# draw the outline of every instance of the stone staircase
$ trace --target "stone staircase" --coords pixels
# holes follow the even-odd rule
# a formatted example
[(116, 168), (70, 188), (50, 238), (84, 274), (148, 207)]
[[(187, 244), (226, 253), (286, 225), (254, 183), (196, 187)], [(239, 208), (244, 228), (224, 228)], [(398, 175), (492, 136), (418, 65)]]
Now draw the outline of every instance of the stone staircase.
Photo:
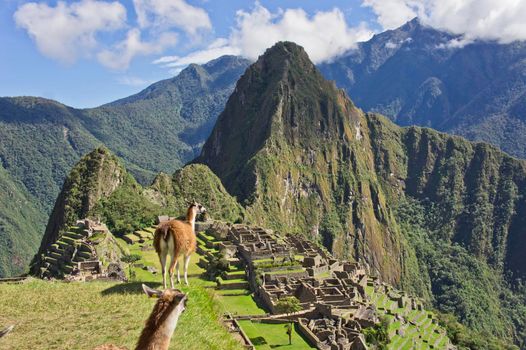
[(67, 232), (63, 233), (57, 241), (51, 245), (44, 255), (43, 259), (44, 263), (40, 269), (40, 277), (62, 277), (65, 275), (70, 274), (79, 262), (95, 259), (96, 255), (92, 247), (86, 242), (87, 234), (84, 230), (77, 226), (70, 226)]

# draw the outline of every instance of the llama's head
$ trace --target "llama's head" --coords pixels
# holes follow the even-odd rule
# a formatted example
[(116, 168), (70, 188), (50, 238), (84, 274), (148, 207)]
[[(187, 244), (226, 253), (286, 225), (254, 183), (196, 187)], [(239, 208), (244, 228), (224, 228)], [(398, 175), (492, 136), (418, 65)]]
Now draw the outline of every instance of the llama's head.
[(189, 203), (189, 207), (188, 210), (193, 212), (196, 216), (200, 214), (202, 214), (206, 212), (206, 208), (202, 205), (201, 204), (196, 202), (197, 201), (192, 201), (194, 202)]
[(154, 329), (162, 328), (167, 333), (171, 335), (175, 329), (180, 315), (185, 311), (188, 298), (186, 294), (177, 289), (167, 289), (163, 291), (153, 289), (143, 284), (142, 286), (143, 290), (147, 296), (159, 298), (147, 322), (147, 325)]

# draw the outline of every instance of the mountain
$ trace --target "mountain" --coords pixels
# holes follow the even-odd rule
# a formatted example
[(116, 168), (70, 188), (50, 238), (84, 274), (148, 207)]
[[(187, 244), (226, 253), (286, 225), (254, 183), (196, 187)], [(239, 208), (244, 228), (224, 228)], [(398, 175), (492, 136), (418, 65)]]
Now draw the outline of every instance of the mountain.
[[(119, 156), (130, 171), (142, 184), (149, 184), (160, 171), (173, 172), (195, 156), (212, 128), (216, 118), (222, 109), (237, 79), (248, 65), (248, 61), (234, 56), (224, 56), (203, 65), (190, 65), (177, 76), (154, 84), (137, 94), (94, 109), (75, 109), (51, 100), (33, 97), (0, 98), (0, 164), (11, 181), (9, 186), (31, 203), (25, 210), (35, 213), (30, 226), (11, 211), (0, 206), (0, 217), (3, 222), (12, 222), (3, 226), (0, 238), (5, 244), (0, 244), (0, 256), (10, 253), (24, 258), (17, 269), (12, 270), (8, 263), (0, 263), (0, 277), (23, 272), (22, 266), (26, 266), (45, 229), (44, 217), (49, 213), (65, 179), (74, 164), (87, 152), (103, 144)], [(19, 229), (27, 224), (32, 230)], [(18, 243), (23, 241), (28, 243), (22, 245)]]
[[(205, 163), (220, 178), (228, 191), (237, 197), (264, 226), (299, 233), (305, 233), (322, 242), (337, 255), (344, 257), (348, 255), (367, 260), (372, 267), (390, 281), (396, 283), (401, 277), (400, 261), (392, 261), (391, 256), (399, 257), (401, 249), (397, 231), (387, 229), (393, 221), (393, 215), (387, 210), (381, 188), (375, 173), (373, 153), (366, 140), (366, 122), (360, 112), (335, 85), (323, 78), (301, 47), (291, 43), (280, 43), (270, 49), (242, 76), (196, 162)], [(358, 144), (367, 147), (368, 151), (357, 149)], [(362, 182), (360, 178), (368, 178), (369, 182)], [(373, 200), (361, 200), (362, 196)]]
[(478, 41), (463, 44), (460, 37), (425, 26), (417, 18), (396, 29), (384, 32), (363, 43), (359, 43), (356, 49), (330, 63), (320, 65), (320, 69), (326, 78), (335, 80), (338, 86), (344, 88), (358, 106), (365, 110), (382, 113), (401, 126), (418, 125), (460, 135), (472, 140), (492, 143), (513, 156), (526, 158), (526, 42), (513, 42), (509, 44), (501, 44), (491, 41)]
[(51, 269), (45, 257), (50, 257), (55, 250), (54, 246), (70, 234), (69, 230), (76, 225), (76, 221), (87, 218), (106, 223), (111, 232), (120, 236), (154, 224), (154, 219), (160, 215), (178, 216), (185, 212), (188, 200), (198, 200), (207, 204), (207, 212), (214, 217), (228, 220), (232, 222), (242, 220), (245, 214), (243, 209), (226, 191), (217, 177), (207, 167), (200, 165), (188, 166), (175, 172), (172, 177), (162, 173), (158, 174), (150, 187), (143, 188), (125, 168), (120, 160), (105, 147), (98, 147), (80, 159), (67, 177), (60, 193), (57, 198), (38, 251), (31, 264), (31, 272), (39, 277), (43, 274), (61, 277), (61, 271)]
[(526, 162), (515, 159), (487, 144), (469, 142), (461, 138), (418, 127), (400, 128), (379, 115), (359, 110), (342, 90), (323, 78), (301, 47), (285, 42), (268, 49), (242, 76), (196, 162), (205, 164), (221, 179), (228, 192), (236, 196), (246, 209), (247, 219), (279, 231), (300, 233), (322, 243), (337, 256), (361, 261), (382, 278), (421, 296), (441, 311), (455, 313), (462, 321), (483, 334), (493, 334), (520, 344), (525, 341), (526, 305), (521, 281), (526, 275), (526, 262), (522, 253), (526, 247), (525, 225), (526, 209)]
[[(202, 145), (212, 129), (217, 117), (224, 107), (225, 102), (233, 89), (236, 81), (248, 65), (249, 61), (235, 56), (224, 56), (202, 65), (191, 64), (174, 78), (158, 82), (137, 94), (94, 109), (85, 110), (82, 121), (85, 127), (100, 141), (124, 160), (126, 164), (141, 183), (149, 184), (156, 173), (162, 171), (171, 173), (199, 154)], [(133, 164), (132, 168), (127, 164)]]
[(42, 235), (40, 229), (46, 218), (40, 209), (35, 205), (34, 200), (27, 192), (23, 191), (23, 187), (16, 183), (10, 175), (4, 169), (0, 164), (0, 248), (0, 276), (10, 276), (27, 270), (27, 265), (38, 246), (38, 243)]

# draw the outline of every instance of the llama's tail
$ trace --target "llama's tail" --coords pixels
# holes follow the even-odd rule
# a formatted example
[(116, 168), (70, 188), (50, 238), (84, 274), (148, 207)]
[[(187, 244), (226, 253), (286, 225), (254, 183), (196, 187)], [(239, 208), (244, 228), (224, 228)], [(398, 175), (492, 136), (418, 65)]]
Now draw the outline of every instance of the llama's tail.
[(168, 239), (169, 229), (169, 225), (159, 225), (154, 234), (154, 247), (157, 253), (160, 253), (161, 249), (160, 245), (161, 241), (162, 240), (167, 241)]

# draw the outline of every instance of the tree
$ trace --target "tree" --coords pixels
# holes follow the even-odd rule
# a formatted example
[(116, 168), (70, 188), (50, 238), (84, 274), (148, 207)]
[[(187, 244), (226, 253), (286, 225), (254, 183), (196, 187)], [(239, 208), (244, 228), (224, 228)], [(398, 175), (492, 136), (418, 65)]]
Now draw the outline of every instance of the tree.
[[(295, 312), (301, 311), (302, 307), (299, 300), (293, 296), (289, 296), (291, 297), (286, 297), (279, 299), (276, 305), (276, 310), (281, 313), (285, 313), (288, 315)], [(291, 345), (292, 331), (292, 319), (289, 324), (284, 327), (288, 330), (286, 332), (289, 338), (289, 345)]]
[(131, 254), (129, 255), (125, 255), (120, 259), (125, 263), (127, 263), (129, 267), (129, 271), (130, 279), (134, 279), (133, 278), (135, 275), (135, 271), (133, 271), (134, 264), (141, 259), (141, 255), (139, 254)]

